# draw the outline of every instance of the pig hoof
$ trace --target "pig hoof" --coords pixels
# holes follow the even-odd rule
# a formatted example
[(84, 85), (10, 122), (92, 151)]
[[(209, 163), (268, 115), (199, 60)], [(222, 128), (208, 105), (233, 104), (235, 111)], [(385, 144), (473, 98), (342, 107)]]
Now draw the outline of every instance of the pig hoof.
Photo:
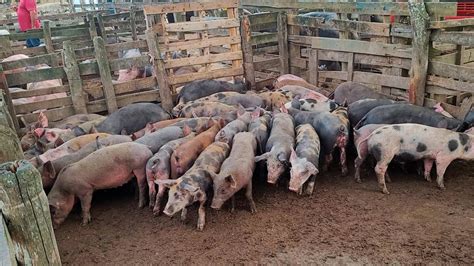
[(155, 216), (159, 216), (161, 213), (159, 209), (153, 209), (153, 215)]
[(382, 193), (383, 191), (383, 194), (389, 195), (390, 194), (388, 190), (387, 189), (383, 189)]
[(356, 183), (362, 183), (361, 179), (356, 177), (355, 180)]
[(348, 174), (348, 169), (342, 169), (342, 176), (347, 176)]
[(198, 223), (197, 228), (199, 231), (203, 231), (204, 228), (204, 224)]
[(439, 185), (439, 187), (438, 185), (439, 189), (444, 191), (445, 190), (446, 190), (445, 186), (443, 185)]
[(251, 212), (252, 214), (256, 214), (257, 213), (257, 209), (255, 208), (251, 208)]

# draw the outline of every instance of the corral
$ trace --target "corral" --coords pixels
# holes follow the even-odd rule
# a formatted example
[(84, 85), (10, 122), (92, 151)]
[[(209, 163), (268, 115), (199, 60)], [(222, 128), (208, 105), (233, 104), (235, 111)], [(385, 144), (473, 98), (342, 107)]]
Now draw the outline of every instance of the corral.
[[(474, 17), (451, 21), (444, 18), (456, 15), (456, 3), (426, 3), (422, 1), (362, 3), (343, 2), (222, 0), (167, 4), (159, 3), (115, 3), (116, 14), (110, 14), (103, 10), (46, 16), (40, 29), (16, 33), (10, 20), (1, 21), (0, 29), (1, 59), (25, 53), (30, 58), (0, 63), (0, 87), (4, 93), (5, 102), (0, 102), (0, 139), (5, 141), (6, 161), (23, 158), (16, 148), (19, 144), (12, 132), (22, 135), (44, 114), (53, 123), (76, 114), (111, 114), (122, 107), (139, 102), (158, 102), (168, 113), (175, 107), (181, 86), (203, 79), (217, 79), (237, 82), (242, 77), (255, 92), (267, 91), (282, 74), (293, 74), (308, 81), (307, 87), (327, 96), (341, 83), (350, 81), (363, 84), (384, 95), (429, 108), (439, 105), (455, 118), (462, 120), (474, 106)], [(54, 233), (62, 263), (69, 264), (164, 262), (173, 264), (244, 263), (326, 264), (435, 263), (473, 264), (473, 254), (473, 163), (457, 160), (447, 169), (447, 190), (439, 191), (433, 183), (423, 182), (414, 165), (401, 172), (399, 166), (391, 169), (390, 195), (379, 194), (372, 166), (363, 171), (363, 184), (355, 183), (352, 178), (341, 175), (335, 165), (317, 175), (314, 195), (307, 197), (288, 191), (288, 180), (283, 180), (277, 188), (266, 183), (267, 170), (264, 164), (257, 164), (253, 180), (253, 191), (258, 213), (250, 214), (243, 194), (238, 193), (236, 211), (231, 213), (226, 205), (220, 212), (207, 207), (207, 226), (202, 233), (194, 229), (197, 208), (191, 207), (185, 224), (163, 216), (156, 217), (148, 208), (137, 209), (132, 186), (96, 192), (93, 200), (91, 224), (80, 228), (80, 206), (52, 235), (52, 240), (43, 235), (40, 242), (54, 249)], [(151, 66), (153, 75), (116, 83), (120, 70)], [(27, 38), (40, 38), (45, 46), (26, 49), (23, 44)], [(37, 89), (21, 89), (48, 80), (57, 80), (56, 85)], [(358, 154), (348, 149), (349, 175), (354, 173), (352, 161)], [(7, 223), (2, 226), (10, 226), (11, 207), (3, 210)], [(46, 261), (56, 265), (60, 258), (48, 253)], [(31, 183), (33, 194), (44, 195), (39, 185)], [(125, 52), (138, 48), (139, 55), (124, 58)], [(42, 201), (35, 199), (41, 213), (49, 213)], [(38, 223), (38, 231), (48, 232), (49, 224)], [(17, 165), (1, 168), (2, 174), (22, 166)], [(48, 64), (22, 73), (16, 69)], [(329, 19), (310, 12), (332, 14)], [(14, 228), (9, 234), (18, 234), (18, 227)], [(18, 181), (18, 191), (25, 185)]]

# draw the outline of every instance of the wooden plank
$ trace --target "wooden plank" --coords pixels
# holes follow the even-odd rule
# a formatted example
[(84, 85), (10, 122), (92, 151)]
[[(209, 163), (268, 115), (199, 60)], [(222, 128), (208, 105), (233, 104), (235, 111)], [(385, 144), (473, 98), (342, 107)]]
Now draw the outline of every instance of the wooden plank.
[(44, 37), (43, 33), (44, 34), (42, 30), (31, 30), (26, 32), (14, 33), (10, 34), (10, 40), (15, 41), (23, 41), (30, 38), (38, 38), (43, 39)]
[(347, 71), (318, 71), (319, 77), (320, 78), (325, 78), (336, 79), (346, 81), (347, 77)]
[(435, 94), (453, 96), (458, 96), (460, 92), (456, 91), (447, 89), (437, 86), (430, 85), (426, 85), (426, 93), (431, 94)]
[(89, 33), (89, 37), (92, 39), (97, 36), (97, 30), (95, 22), (94, 15), (91, 13), (87, 14), (87, 16)]
[(82, 36), (90, 36), (89, 27), (88, 29), (87, 25), (84, 25), (84, 28), (80, 28), (64, 29), (57, 30), (53, 29), (55, 28), (51, 29), (52, 37), (55, 38), (63, 37)]
[(268, 43), (276, 43), (278, 42), (278, 38), (277, 33), (261, 33), (263, 34), (254, 35), (252, 36), (251, 41), (251, 45), (258, 45)]
[(83, 113), (87, 113), (86, 104), (86, 100), (83, 93), (82, 82), (81, 78), (78, 64), (76, 59), (75, 54), (71, 41), (64, 42), (63, 58), (64, 64), (64, 68), (67, 77), (70, 90), (70, 93), (75, 112), (77, 114)]
[[(355, 54), (354, 57), (354, 63), (358, 64), (362, 64), (378, 66), (395, 67), (409, 70), (411, 67), (411, 60), (402, 58), (371, 55)], [(331, 60), (326, 58), (325, 58), (321, 60)]]
[(432, 29), (437, 29), (452, 28), (461, 27), (470, 26), (474, 25), (474, 18), (465, 18), (463, 19), (450, 20), (440, 21), (431, 21), (430, 24), (429, 28)]
[(201, 21), (195, 22), (184, 22), (165, 24), (165, 30), (169, 32), (186, 32), (197, 31), (217, 29), (221, 29), (234, 28), (239, 26), (239, 19), (222, 19), (218, 20)]
[(408, 91), (409, 102), (418, 105), (423, 106), (426, 78), (428, 66), (429, 52), (429, 43), (430, 35), (427, 28), (429, 23), (429, 17), (426, 11), (424, 2), (420, 0), (410, 0), (409, 4), (411, 25), (414, 33), (413, 44), (413, 51), (412, 66), (410, 70), (410, 81)]
[(103, 87), (108, 113), (110, 114), (117, 110), (117, 103), (115, 97), (115, 93), (112, 81), (111, 72), (110, 66), (107, 57), (107, 52), (106, 52), (104, 39), (98, 36), (93, 39), (96, 54), (96, 58), (99, 69), (101, 79)]
[(281, 63), (279, 58), (275, 58), (271, 59), (268, 59), (260, 61), (257, 61), (253, 63), (255, 71), (259, 71), (268, 70), (274, 68), (279, 68)]
[(248, 17), (250, 25), (250, 29), (254, 30), (253, 29), (253, 27), (257, 25), (273, 23), (276, 24), (277, 22), (277, 20), (278, 12), (269, 12), (267, 13), (260, 13), (248, 15)]
[[(12, 242), (11, 237), (8, 231), (2, 212), (0, 210), (0, 264), (3, 265), (17, 265), (17, 262), (15, 258), (15, 248)], [(17, 152), (21, 154), (21, 151)]]
[[(232, 37), (237, 36), (241, 35), (240, 34), (239, 28), (240, 24), (238, 16), (238, 9), (236, 8), (227, 8), (227, 16), (229, 19), (233, 19), (237, 20), (237, 27), (231, 28), (228, 30), (229, 34)], [(232, 52), (236, 52), (241, 50), (240, 45), (238, 44), (231, 44), (230, 48)], [(232, 60), (232, 67), (234, 68), (241, 67), (242, 60)]]
[(79, 71), (80, 75), (93, 75), (95, 74), (100, 75), (99, 67), (98, 66), (97, 62), (93, 62), (89, 63), (82, 63), (78, 64), (79, 68)]
[[(375, 3), (367, 2), (324, 2), (317, 0), (307, 0), (303, 1), (291, 0), (240, 0), (241, 6), (257, 7), (261, 8), (266, 7), (288, 9), (298, 9), (323, 10), (327, 12), (364, 14), (385, 15), (395, 15), (408, 16), (409, 12), (408, 3), (396, 2), (379, 2)], [(437, 16), (441, 17), (448, 16), (456, 16), (457, 7), (455, 3), (426, 3), (426, 8), (430, 16)]]
[(52, 37), (50, 25), (50, 21), (44, 21), (42, 22), (44, 41), (47, 53), (53, 53), (54, 51), (52, 40)]
[[(70, 106), (66, 106), (62, 108), (58, 108), (44, 111), (42, 112), (47, 116), (49, 121), (58, 121), (67, 117), (74, 115), (75, 113), (73, 106), (72, 105)], [(37, 121), (39, 113), (29, 113), (31, 114), (20, 115), (17, 117), (22, 117), (25, 121), (27, 123), (31, 123)]]
[(58, 53), (54, 53), (52, 54), (39, 55), (37, 56), (28, 58), (14, 61), (6, 62), (2, 62), (0, 63), (2, 66), (4, 71), (9, 70), (31, 66), (35, 66), (41, 64), (46, 64), (51, 65), (56, 61), (60, 60), (59, 56), (61, 55)]
[(174, 85), (179, 84), (181, 84), (201, 79), (214, 79), (224, 77), (236, 76), (243, 75), (243, 69), (241, 68), (228, 68), (226, 69), (221, 69), (213, 70), (208, 72), (204, 72), (192, 73), (184, 75), (178, 75), (170, 76), (169, 78), (170, 84)]
[(271, 45), (273, 46), (269, 46), (261, 47), (253, 49), (253, 53), (254, 55), (269, 54), (277, 54), (279, 52), (279, 48), (278, 45)]
[[(455, 64), (456, 60), (458, 56), (457, 52), (453, 52), (455, 53), (451, 53), (437, 56), (431, 57), (431, 60), (449, 64)], [(465, 49), (462, 54), (462, 64), (465, 64), (470, 62), (474, 62), (474, 48), (470, 48), (472, 49)]]
[(126, 42), (111, 44), (106, 45), (106, 50), (108, 53), (117, 52), (125, 50), (133, 49), (137, 49), (137, 48), (141, 50), (148, 47), (147, 46), (146, 40), (135, 40), (137, 41)]
[(119, 83), (114, 84), (114, 87), (116, 95), (125, 94), (123, 93), (128, 93), (145, 89), (149, 89), (157, 86), (158, 85), (155, 77), (147, 77), (145, 78), (132, 80), (130, 81)]
[(239, 7), (239, 0), (220, 0), (222, 1), (204, 2), (191, 2), (166, 4), (154, 5), (148, 5), (144, 6), (144, 12), (146, 16), (153, 15), (168, 13), (184, 12), (189, 11), (193, 11), (210, 10), (228, 8), (235, 8)]
[(130, 25), (132, 37), (133, 40), (136, 41), (138, 39), (137, 34), (136, 15), (136, 9), (133, 7), (130, 12)]
[(430, 40), (434, 42), (449, 43), (461, 45), (466, 46), (470, 46), (470, 47), (474, 46), (474, 34), (471, 32), (449, 32), (437, 30), (435, 30), (431, 33), (430, 38)]
[(466, 82), (458, 81), (448, 78), (439, 77), (431, 75), (427, 75), (427, 85), (432, 85), (446, 88), (452, 90), (463, 92), (467, 92), (474, 93), (474, 84), (470, 82)]
[(428, 70), (429, 74), (431, 74), (444, 77), (451, 78), (459, 80), (464, 81), (474, 82), (474, 68), (443, 63), (434, 61), (429, 62)]
[(144, 66), (150, 65), (150, 57), (147, 55), (141, 55), (143, 56), (128, 58), (122, 58), (110, 60), (110, 67), (111, 71), (116, 71), (122, 69), (128, 69), (134, 66), (139, 67), (146, 67)]
[(168, 60), (165, 64), (165, 69), (175, 68), (185, 66), (203, 64), (234, 60), (242, 60), (242, 54), (241, 50), (236, 52), (231, 52), (219, 54), (210, 54), (196, 57), (192, 57), (173, 59)]
[(280, 68), (280, 73), (281, 75), (290, 73), (289, 72), (289, 65), (288, 42), (287, 21), (287, 17), (285, 13), (278, 13), (277, 21), (278, 43), (279, 48)]
[(402, 77), (389, 75), (379, 74), (366, 72), (354, 71), (353, 76), (353, 81), (356, 82), (374, 84), (382, 86), (398, 88), (403, 89), (408, 89), (409, 82), (410, 78), (406, 77)]
[(64, 92), (68, 92), (69, 91), (69, 87), (67, 85), (63, 85), (63, 86), (52, 87), (39, 89), (29, 90), (23, 90), (19, 91), (11, 92), (11, 95), (12, 99), (26, 98), (31, 97), (45, 95), (51, 94)]
[(241, 22), (242, 49), (243, 55), (243, 59), (244, 74), (245, 78), (250, 84), (250, 88), (255, 91), (256, 88), (256, 84), (255, 71), (252, 46), (250, 42), (251, 40), (251, 26), (250, 21), (248, 16), (243, 16)]
[(319, 75), (318, 62), (319, 64), (318, 51), (317, 49), (311, 49), (310, 52), (309, 56), (309, 60), (308, 67), (309, 75), (308, 80), (309, 78), (309, 83), (314, 85), (317, 86), (318, 86)]
[(66, 76), (63, 67), (54, 67), (56, 68), (41, 69), (30, 71), (12, 74), (6, 75), (6, 79), (9, 87), (12, 87), (29, 83), (43, 81), (47, 80), (60, 79), (64, 78)]
[(72, 101), (71, 97), (65, 97), (63, 98), (59, 98), (47, 100), (39, 102), (28, 103), (24, 104), (14, 105), (15, 110), (17, 114), (22, 114), (31, 112), (43, 109), (49, 109), (66, 106), (68, 105), (72, 105)]
[(19, 120), (15, 119), (16, 115), (13, 105), (12, 100), (4, 72), (0, 64), (0, 119), (0, 123), (4, 124), (5, 126), (10, 127), (15, 130), (15, 132), (19, 133), (19, 126), (18, 121)]
[(352, 81), (353, 80), (354, 64), (354, 53), (352, 53), (349, 55), (349, 59), (347, 65), (348, 66), (347, 70), (348, 74), (347, 79), (348, 81)]
[(412, 58), (411, 50), (408, 46), (396, 44), (389, 44), (352, 40), (334, 39), (330, 38), (316, 37), (305, 37), (310, 39), (312, 48), (328, 50), (333, 50), (347, 52), (352, 52), (357, 53), (378, 55), (391, 56), (405, 58)]
[(261, 32), (265, 31), (274, 32), (276, 31), (277, 23), (275, 22), (270, 22), (272, 23), (261, 24), (251, 25), (250, 27), (252, 32)]
[(236, 44), (241, 43), (240, 36), (233, 36), (231, 37), (218, 37), (210, 38), (207, 40), (193, 40), (187, 41), (173, 42), (168, 45), (162, 45), (164, 51), (168, 51), (168, 52), (184, 50), (196, 49), (214, 46), (218, 46)]

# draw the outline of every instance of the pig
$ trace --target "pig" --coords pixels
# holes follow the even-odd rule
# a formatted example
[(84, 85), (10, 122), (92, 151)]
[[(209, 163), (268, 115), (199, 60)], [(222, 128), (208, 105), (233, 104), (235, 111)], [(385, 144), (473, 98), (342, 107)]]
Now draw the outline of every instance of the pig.
[(197, 229), (203, 231), (205, 224), (205, 204), (207, 200), (207, 192), (212, 183), (212, 177), (216, 175), (220, 170), (222, 162), (227, 158), (230, 148), (228, 144), (221, 142), (215, 142), (210, 145), (200, 154), (192, 168), (187, 171), (183, 176), (176, 180), (157, 180), (154, 182), (161, 186), (169, 187), (168, 201), (164, 210), (164, 214), (171, 216), (181, 210), (181, 220), (184, 221), (186, 219), (187, 207), (193, 203), (199, 200), (198, 218)]
[(164, 194), (165, 190), (164, 186), (159, 186), (157, 194), (154, 181), (157, 180), (163, 180), (170, 179), (170, 175), (171, 171), (170, 166), (170, 158), (174, 150), (180, 145), (186, 142), (195, 137), (195, 133), (191, 133), (185, 137), (174, 140), (169, 142), (161, 147), (158, 152), (149, 159), (146, 165), (146, 171), (147, 181), (149, 189), (149, 205), (153, 210), (154, 215), (159, 214), (160, 210), (160, 204)]
[(320, 102), (323, 102), (328, 100), (328, 98), (322, 94), (300, 86), (294, 85), (286, 85), (277, 90), (277, 91), (285, 93), (291, 95), (293, 99), (297, 96), (300, 98), (309, 99), (313, 99)]
[(323, 102), (319, 102), (313, 99), (293, 99), (292, 101), (285, 104), (285, 108), (290, 109), (288, 108), (293, 108), (305, 111), (315, 111), (319, 112), (323, 111), (330, 112), (334, 111), (338, 106), (334, 101), (330, 100)]
[[(44, 88), (58, 87), (63, 85), (61, 79), (55, 79), (51, 80), (47, 80), (30, 83), (27, 84), (27, 90), (46, 89)], [(44, 96), (48, 96), (52, 98), (60, 98), (67, 97), (67, 93), (61, 92), (63, 93), (55, 93), (47, 95), (42, 95)], [(35, 70), (47, 69), (51, 69), (51, 67), (45, 64), (42, 64), (35, 67)]]
[(51, 122), (49, 123), (51, 127), (63, 129), (72, 129), (78, 126), (87, 122), (94, 121), (104, 120), (106, 117), (101, 115), (95, 114), (77, 114), (68, 117), (56, 122)]
[(89, 143), (95, 141), (96, 137), (103, 138), (110, 136), (110, 134), (104, 133), (96, 133), (92, 134), (89, 134), (77, 137), (66, 142), (58, 147), (54, 149), (49, 150), (42, 154), (38, 156), (40, 162), (45, 163), (48, 161), (52, 161), (57, 159), (68, 154), (70, 154), (77, 151)]
[(289, 95), (287, 95), (281, 92), (274, 91), (271, 91), (267, 92), (259, 93), (258, 95), (263, 101), (263, 106), (261, 106), (267, 110), (274, 111), (276, 111), (277, 110), (287, 102), (292, 100), (293, 98)]
[(135, 141), (136, 142), (142, 144), (147, 145), (150, 150), (155, 153), (164, 145), (170, 141), (183, 137), (191, 133), (191, 131), (188, 127), (182, 128), (174, 126), (169, 126), (156, 131), (141, 138)]
[[(11, 74), (24, 72), (27, 71), (27, 67), (29, 66), (23, 66), (26, 64), (18, 62), (18, 63), (22, 64), (17, 67), (19, 68), (6, 69), (4, 66), (4, 74), (7, 75)], [(2, 63), (17, 61), (30, 58), (30, 57), (24, 54), (15, 54), (1, 60)]]
[(216, 135), (221, 128), (222, 127), (221, 123), (215, 123), (212, 127), (197, 136), (189, 141), (184, 143), (177, 147), (171, 156), (170, 162), (171, 172), (171, 178), (176, 179), (187, 171), (193, 164), (195, 160), (203, 150), (213, 142)]
[(158, 104), (148, 103), (134, 103), (121, 108), (111, 114), (101, 123), (96, 127), (97, 131), (112, 134), (121, 134), (126, 135), (138, 131), (146, 126), (147, 123), (152, 123), (164, 120), (170, 119), (170, 115), (161, 108)]
[(385, 182), (385, 175), (388, 165), (395, 156), (408, 161), (419, 160), (424, 159), (425, 177), (426, 181), (431, 181), (430, 173), (433, 163), (436, 162), (437, 184), (440, 189), (445, 189), (444, 182), (444, 176), (446, 169), (453, 160), (457, 159), (470, 160), (474, 160), (474, 154), (473, 143), (474, 135), (456, 132), (450, 130), (423, 125), (406, 123), (406, 124), (387, 125), (376, 130), (370, 135), (367, 142), (369, 153), (374, 157), (377, 162), (375, 170), (378, 180), (379, 187), (384, 194), (389, 194)]
[(372, 134), (372, 132), (381, 127), (386, 126), (386, 124), (371, 124), (364, 126), (357, 130), (354, 130), (354, 145), (356, 148), (358, 156), (356, 158), (354, 162), (355, 168), (355, 174), (354, 178), (357, 183), (361, 183), (360, 173), (361, 167), (367, 157), (369, 153), (368, 150), (367, 141), (368, 137)]
[(67, 217), (73, 207), (76, 197), (80, 199), (82, 210), (82, 225), (88, 224), (91, 220), (90, 208), (91, 206), (92, 195), (95, 190), (107, 189), (118, 187), (130, 181), (131, 177), (135, 174), (139, 189), (139, 208), (144, 206), (146, 199), (145, 193), (146, 187), (145, 164), (152, 155), (151, 151), (144, 145), (133, 142), (127, 142), (106, 147), (98, 150), (92, 153), (83, 159), (64, 168), (60, 172), (57, 179), (48, 195), (48, 199), (52, 216), (52, 220), (56, 227), (60, 225)]
[(316, 131), (320, 139), (321, 145), (321, 154), (325, 160), (325, 164), (323, 166), (323, 170), (326, 171), (332, 159), (332, 153), (337, 146), (341, 151), (341, 158), (340, 162), (343, 175), (347, 174), (348, 171), (345, 159), (345, 147), (347, 146), (349, 135), (347, 125), (341, 122), (341, 118), (332, 113), (326, 112), (316, 112), (302, 111), (292, 108), (288, 111), (295, 118), (296, 125), (307, 124), (311, 124)]
[(296, 127), (296, 150), (293, 148), (290, 156), (291, 169), (290, 170), (290, 178), (289, 189), (301, 195), (303, 194), (303, 188), (305, 183), (307, 183), (305, 192), (308, 196), (313, 194), (316, 176), (319, 172), (318, 168), (319, 164), (320, 144), (319, 138), (313, 127), (309, 124), (303, 124)]
[[(138, 66), (132, 64), (128, 69), (122, 69), (118, 71), (118, 77), (117, 82), (124, 82), (132, 80), (139, 78), (143, 78), (152, 76), (153, 70), (153, 66), (149, 65), (142, 67), (136, 67)], [(137, 49), (132, 49), (125, 51), (125, 52), (122, 57), (123, 58), (128, 58), (132, 59), (136, 57), (140, 57), (141, 55), (140, 51)]]
[(137, 139), (144, 136), (145, 135), (156, 131), (163, 128), (184, 120), (184, 118), (177, 118), (175, 119), (170, 119), (157, 122), (153, 123), (148, 123), (145, 128), (142, 129), (136, 132), (135, 132), (131, 135), (132, 139), (136, 140)]
[(240, 132), (247, 131), (248, 127), (248, 125), (253, 118), (259, 117), (260, 113), (260, 109), (256, 109), (254, 112), (250, 113), (251, 112), (246, 112), (241, 115), (239, 113), (237, 119), (231, 122), (226, 125), (219, 131), (215, 137), (215, 141), (225, 142), (226, 143), (230, 145), (232, 144), (232, 141), (235, 135)]
[(474, 109), (471, 109), (465, 116), (463, 121), (459, 127), (458, 127), (457, 131), (459, 132), (463, 132), (473, 127), (474, 125)]
[(192, 118), (193, 117), (208, 117), (217, 116), (224, 117), (233, 115), (235, 119), (237, 109), (236, 107), (221, 103), (217, 102), (210, 102), (208, 103), (193, 103), (185, 106), (180, 113), (180, 117)]
[(215, 123), (220, 121), (220, 117), (199, 117), (195, 118), (186, 118), (183, 120), (170, 125), (171, 126), (177, 126), (183, 128), (185, 126), (189, 127), (192, 131), (198, 134), (203, 132), (212, 127)]
[(227, 91), (233, 91), (243, 93), (248, 90), (248, 83), (238, 82), (234, 84), (225, 81), (207, 80), (201, 80), (192, 82), (184, 86), (179, 93), (177, 99), (178, 104), (184, 104), (190, 101), (196, 100), (210, 95), (215, 93)]
[(388, 105), (379, 106), (373, 109), (366, 114), (354, 128), (357, 129), (369, 124), (388, 124), (411, 123), (423, 124), (423, 125), (454, 130), (455, 130), (461, 126), (462, 122), (456, 119), (446, 117), (428, 108), (423, 107), (410, 104), (394, 104)]
[(259, 156), (255, 157), (256, 162), (263, 160), (267, 160), (267, 167), (268, 171), (267, 182), (271, 184), (276, 184), (280, 176), (283, 174), (287, 167), (292, 148), (293, 148), (295, 139), (294, 124), (293, 118), (287, 113), (275, 113), (272, 119), (272, 126), (269, 139), (266, 144), (266, 153)]
[(208, 96), (191, 101), (186, 102), (188, 103), (183, 104), (179, 104), (174, 107), (171, 113), (175, 116), (179, 116), (179, 115), (184, 107), (190, 104), (197, 103), (217, 102), (225, 97), (229, 96), (240, 95), (241, 93), (233, 91), (223, 91), (225, 92), (220, 92), (212, 94)]
[[(396, 104), (397, 102), (394, 101), (389, 99), (363, 99), (354, 102), (348, 105), (348, 114), (351, 125), (353, 126), (357, 125), (362, 118), (370, 111), (374, 108), (379, 106), (386, 105)], [(405, 102), (398, 102), (401, 103), (407, 103)]]
[(101, 138), (96, 137), (96, 141), (89, 143), (77, 151), (54, 160), (48, 161), (42, 165), (38, 169), (42, 175), (43, 188), (47, 189), (51, 187), (54, 183), (57, 175), (63, 168), (84, 158), (93, 152), (100, 148), (126, 142), (131, 142), (132, 140), (129, 136), (115, 135), (111, 135), (105, 138)]
[(272, 118), (270, 114), (263, 114), (262, 116), (258, 117), (253, 117), (248, 126), (248, 131), (256, 136), (258, 151), (260, 154), (265, 152), (266, 143), (268, 139), (270, 127), (271, 118)]
[(273, 85), (274, 89), (277, 90), (285, 86), (290, 85), (294, 85), (303, 87), (317, 92), (322, 94), (327, 97), (328, 97), (330, 93), (309, 83), (302, 78), (295, 76), (291, 74), (285, 74), (283, 75), (278, 77), (275, 81)]
[(78, 136), (90, 133), (97, 133), (96, 127), (106, 119), (106, 117), (101, 117), (96, 119), (82, 123), (76, 126), (71, 128), (71, 129), (76, 136)]
[(253, 133), (245, 132), (240, 132), (235, 135), (229, 157), (222, 164), (219, 174), (213, 176), (213, 184), (214, 194), (211, 205), (211, 208), (216, 209), (220, 209), (225, 201), (232, 197), (232, 207), (231, 212), (234, 212), (235, 206), (235, 198), (234, 194), (244, 188), (246, 189), (245, 194), (250, 206), (251, 213), (256, 213), (257, 211), (255, 203), (252, 194), (252, 178), (255, 167), (256, 139)]
[(379, 93), (368, 87), (361, 84), (349, 81), (342, 83), (335, 89), (334, 94), (334, 100), (337, 104), (342, 105), (348, 105), (359, 100), (364, 99), (390, 99), (395, 100), (394, 97)]

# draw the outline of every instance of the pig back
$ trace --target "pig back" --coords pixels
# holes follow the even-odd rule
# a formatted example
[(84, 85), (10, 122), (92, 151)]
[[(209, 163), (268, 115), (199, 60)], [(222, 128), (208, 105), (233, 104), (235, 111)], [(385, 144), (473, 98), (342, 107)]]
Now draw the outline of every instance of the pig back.
[(296, 143), (296, 147), (295, 152), (299, 158), (305, 158), (314, 165), (318, 168), (319, 161), (320, 147), (320, 142), (319, 137), (314, 128), (309, 124), (302, 124), (296, 128), (297, 134)]
[(278, 113), (273, 116), (272, 122), (272, 127), (268, 141), (267, 140), (266, 151), (269, 152), (275, 144), (282, 144), (285, 146), (293, 145), (295, 137), (294, 126), (294, 121), (292, 117), (288, 114), (284, 113)]
[(396, 102), (392, 100), (388, 99), (362, 99), (349, 104), (348, 108), (348, 112), (349, 118), (351, 125), (355, 126), (368, 112), (374, 108), (379, 106), (386, 105), (395, 104)]
[(192, 168), (201, 168), (213, 173), (218, 173), (223, 162), (226, 159), (230, 149), (229, 145), (227, 143), (219, 142), (215, 142), (210, 145), (199, 155), (194, 164)]
[(156, 131), (147, 135), (146, 135), (139, 139), (134, 142), (138, 143), (143, 144), (149, 147), (152, 152), (155, 153), (164, 145), (170, 141), (180, 138), (184, 136), (183, 130), (179, 127), (173, 126), (169, 126)]

